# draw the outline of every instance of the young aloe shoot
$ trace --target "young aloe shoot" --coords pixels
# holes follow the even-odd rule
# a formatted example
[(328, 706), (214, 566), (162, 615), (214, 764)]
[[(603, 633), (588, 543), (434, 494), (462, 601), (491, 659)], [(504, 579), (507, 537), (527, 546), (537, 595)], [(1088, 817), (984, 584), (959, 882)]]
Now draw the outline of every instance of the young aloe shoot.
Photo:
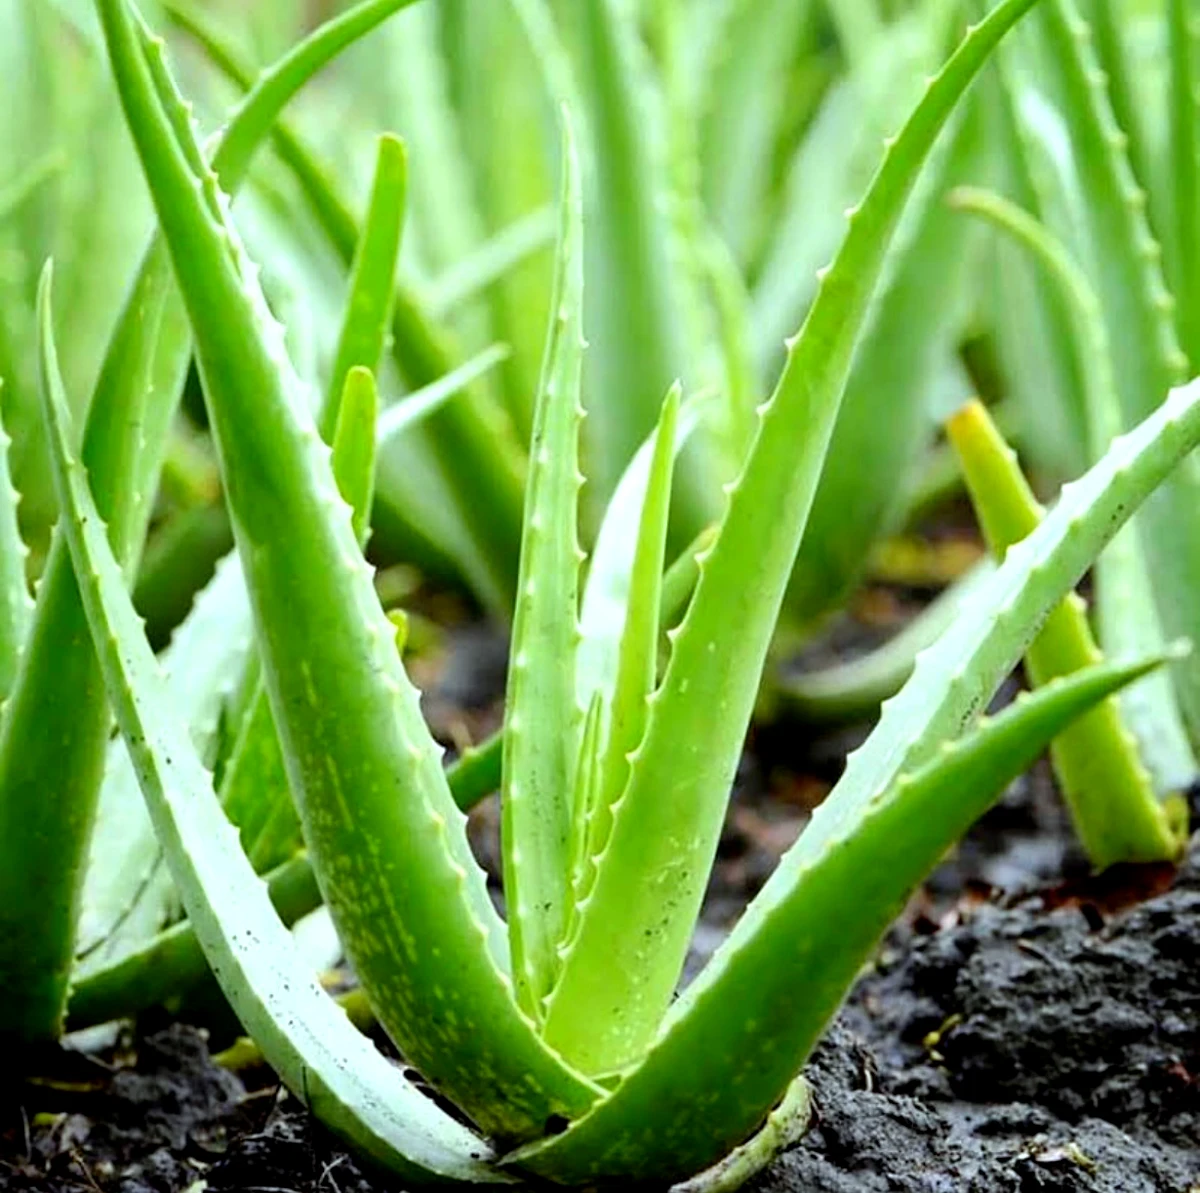
[(989, 722), (975, 716), (1018, 656), (1026, 635), (1090, 563), (1110, 532), (1200, 438), (1198, 395), (1181, 393), (1111, 454), (997, 570), (974, 604), (922, 662), (826, 805), (702, 976), (672, 1004), (767, 651), (861, 328), (905, 201), (941, 127), (992, 49), (1034, 0), (1003, 0), (964, 40), (890, 147), (797, 338), (711, 545), (660, 684), (656, 624), (679, 395), (665, 403), (629, 528), (635, 535), (618, 656), (593, 669), (579, 648), (577, 520), (582, 218), (580, 172), (567, 119), (554, 300), (536, 405), (502, 774), (508, 924), (496, 913), (361, 551), (355, 523), (216, 181), (198, 153), (159, 46), (139, 43), (126, 0), (97, 0), (117, 86), (185, 298), (253, 612), (265, 686), (315, 875), (374, 1013), (410, 1063), (488, 1139), (477, 1143), (393, 1070), (333, 1056), (346, 1034), (325, 1038), (329, 1012), (301, 979), (261, 893), (243, 907), (228, 892), (253, 880), (230, 830), (215, 831), (211, 786), (169, 712), (69, 443), (69, 425), (46, 326), (46, 405), (66, 535), (106, 684), (196, 933), (245, 1026), (292, 1089), (355, 1145), (414, 1184), (537, 1177), (568, 1185), (679, 1181), (703, 1172), (768, 1127), (726, 1173), (701, 1179), (701, 1188), (745, 1178), (791, 1130), (778, 1120), (804, 1107), (796, 1076), (859, 969), (912, 889), (972, 821), (1066, 724), (1156, 663), (1100, 664), (1046, 687)]
[[(1062, 733), (1051, 747), (1051, 756), (1080, 840), (1098, 871), (1118, 862), (1151, 862), (1178, 858), (1186, 841), (1186, 807), (1176, 798), (1169, 807), (1158, 801), (1134, 739), (1124, 724), (1116, 698), (1107, 700)], [(998, 558), (1039, 524), (1044, 514), (1011, 451), (980, 402), (975, 401), (960, 409), (947, 423), (947, 433), (960, 458), (969, 491), (990, 549)], [(1030, 681), (1036, 686), (1096, 664), (1102, 657), (1091, 632), (1083, 599), (1072, 592), (1054, 609), (1024, 655)]]

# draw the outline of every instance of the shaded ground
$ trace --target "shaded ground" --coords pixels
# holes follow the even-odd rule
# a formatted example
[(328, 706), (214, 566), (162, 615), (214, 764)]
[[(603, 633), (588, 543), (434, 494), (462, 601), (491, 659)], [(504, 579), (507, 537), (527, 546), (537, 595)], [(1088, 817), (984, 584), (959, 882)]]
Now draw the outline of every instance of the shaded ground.
[[(1047, 1190), (1068, 1193), (1200, 1193), (1200, 848), (1176, 876), (1154, 869), (1118, 875), (1102, 886), (1084, 881), (1045, 771), (1035, 771), (990, 812), (915, 899), (819, 1049), (811, 1067), (817, 1117), (807, 1137), (755, 1184), (760, 1193), (1003, 1193)], [(13, 1090), (0, 1109), (0, 1189), (24, 1193), (234, 1191), (306, 1193), (380, 1193), (391, 1186), (370, 1179), (261, 1072), (238, 1078), (211, 1064), (204, 1038), (186, 1025), (160, 1024), (143, 1037), (46, 1067), (54, 1078)], [(747, 752), (690, 970), (697, 968), (766, 877), (836, 775), (854, 731), (809, 742), (784, 725), (757, 735)], [(473, 695), (488, 684), (450, 660), (431, 705), (431, 716), (449, 739), (464, 731), (476, 738), (495, 713)], [(476, 816), (475, 839), (484, 862), (493, 863), (494, 808)], [(503, 667), (476, 641), (469, 656)]]

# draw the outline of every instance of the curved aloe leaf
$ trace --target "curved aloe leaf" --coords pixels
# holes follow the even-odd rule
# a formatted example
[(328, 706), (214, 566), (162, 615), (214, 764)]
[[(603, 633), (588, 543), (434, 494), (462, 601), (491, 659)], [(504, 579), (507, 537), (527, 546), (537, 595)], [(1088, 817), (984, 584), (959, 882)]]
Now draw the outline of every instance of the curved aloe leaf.
[(776, 692), (788, 709), (804, 720), (816, 724), (841, 723), (874, 719), (883, 703), (900, 691), (911, 675), (916, 659), (922, 651), (932, 646), (965, 607), (977, 596), (993, 569), (986, 563), (974, 569), (922, 610), (913, 620), (883, 645), (861, 657), (838, 663), (824, 670), (778, 677)]
[(238, 849), (236, 833), (221, 814), (208, 777), (180, 723), (172, 716), (157, 667), (124, 589), (84, 472), (67, 445), (69, 418), (49, 339), (49, 286), (43, 285), (41, 304), (49, 364), (44, 403), (51, 434), (55, 478), (65, 513), (66, 534), (82, 580), (81, 592), (113, 704), (137, 766), (146, 800), (193, 924), (233, 1006), (269, 1061), (299, 1099), (354, 1147), (415, 1183), (501, 1180), (487, 1164), (488, 1148), (421, 1094), (354, 1028), (307, 971), (270, 904), (266, 890)]
[[(1173, 830), (1155, 795), (1134, 738), (1126, 729), (1115, 698), (1103, 702), (1062, 732), (1051, 748), (1054, 766), (1079, 837), (1092, 864), (1099, 870), (1117, 862), (1173, 860), (1185, 844)], [(1038, 525), (1043, 513), (1012, 452), (977, 400), (960, 409), (947, 423), (947, 434), (960, 457), (972, 501), (992, 553), (999, 557)], [(1098, 663), (1102, 657), (1092, 635), (1082, 599), (1072, 591), (1052, 610), (1026, 651), (1025, 660), (1031, 682), (1038, 686)]]
[[(657, 430), (631, 459), (609, 502), (589, 559), (589, 568), (583, 595), (580, 617), (581, 641), (578, 654), (576, 687), (581, 702), (587, 702), (594, 691), (600, 691), (607, 706), (616, 687), (621, 642), (626, 620), (638, 539), (629, 533), (629, 526), (641, 525), (647, 492), (654, 474), (655, 451), (659, 438)], [(704, 402), (693, 399), (683, 404), (678, 413), (673, 446), (677, 457), (705, 416)], [(659, 617), (662, 625), (670, 628), (675, 621)]]
[[(649, 1053), (622, 1077), (612, 1094), (564, 1134), (514, 1153), (509, 1162), (563, 1183), (586, 1184), (601, 1177), (646, 1180), (676, 1180), (712, 1163), (749, 1135), (787, 1088), (877, 941), (915, 888), (969, 826), (1038, 755), (1057, 732), (1096, 703), (1160, 663), (1156, 660), (1095, 667), (1024, 697), (994, 720), (985, 720), (961, 741), (948, 743), (912, 771), (896, 775), (876, 796), (845, 819), (832, 810), (814, 820), (712, 961), (676, 1003)], [(811, 834), (821, 840), (811, 847), (804, 843)]]
[[(890, 147), (862, 205), (852, 213), (844, 245), (823, 279), (817, 301), (792, 345), (778, 387), (767, 404), (743, 474), (733, 487), (717, 538), (704, 560), (698, 587), (679, 631), (662, 685), (654, 696), (645, 738), (634, 755), (630, 781), (618, 806), (609, 846), (549, 1004), (545, 1039), (589, 1072), (606, 1072), (631, 1062), (644, 1048), (669, 1004), (684, 958), (722, 826), (729, 788), (790, 570), (804, 529), (859, 334), (884, 263), (887, 245), (923, 163), (955, 104), (992, 49), (1034, 0), (1004, 0), (962, 43)], [(754, 568), (755, 584), (745, 584), (748, 569)]]
[[(330, 468), (328, 449), (321, 443), (274, 324), (227, 212), (228, 203), (211, 172), (193, 173), (198, 154), (177, 114), (183, 110), (155, 46), (143, 57), (123, 0), (98, 0), (114, 74), (186, 302), (251, 600), (267, 686), (307, 844), (334, 921), (379, 1019), (412, 1062), (488, 1132), (505, 1138), (537, 1135), (554, 1115), (577, 1117), (597, 1093), (544, 1046), (515, 1002), (504, 966), (506, 941), (440, 766), (440, 751), (422, 719), (416, 692), (395, 653), (393, 628), (381, 609)], [(438, 950), (423, 950), (418, 943), (437, 939)]]

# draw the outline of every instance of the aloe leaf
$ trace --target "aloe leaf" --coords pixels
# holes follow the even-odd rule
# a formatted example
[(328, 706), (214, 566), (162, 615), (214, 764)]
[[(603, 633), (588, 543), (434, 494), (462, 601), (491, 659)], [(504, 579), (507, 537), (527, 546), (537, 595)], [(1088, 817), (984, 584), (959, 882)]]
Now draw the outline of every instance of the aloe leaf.
[[(730, 490), (729, 502), (651, 708), (646, 734), (634, 757), (629, 784), (617, 807), (609, 846), (550, 1002), (544, 1038), (587, 1071), (606, 1072), (626, 1064), (643, 1050), (672, 997), (715, 853), (731, 782), (791, 567), (802, 536), (861, 328), (884, 264), (887, 246), (923, 162), (962, 93), (1005, 32), (1032, 6), (1032, 0), (1004, 0), (966, 38), (929, 89), (887, 152), (862, 205), (850, 215), (848, 233), (801, 331), (793, 340), (779, 384), (766, 406), (742, 476)], [(752, 567), (756, 583), (744, 583)]]
[[(1073, 346), (1084, 382), (1090, 456), (1097, 460), (1121, 428), (1121, 414), (1113, 377), (1109, 339), (1095, 292), (1062, 243), (1024, 211), (996, 196), (965, 187), (950, 197), (954, 206), (981, 216), (1015, 239), (1037, 260), (1061, 294), (1072, 315)], [(1107, 654), (1123, 657), (1162, 649), (1165, 641), (1136, 525), (1124, 526), (1099, 558), (1095, 567), (1096, 619), (1100, 640)], [(1121, 694), (1120, 703), (1161, 792), (1182, 790), (1193, 780), (1197, 769), (1168, 674), (1159, 674)]]
[[(1177, 856), (1184, 843), (1173, 833), (1155, 796), (1135, 742), (1122, 721), (1116, 698), (1106, 700), (1062, 732), (1051, 748), (1053, 763), (1080, 839), (1093, 866), (1100, 870), (1117, 862), (1170, 860)], [(983, 405), (974, 401), (961, 409), (947, 422), (947, 433), (961, 460), (971, 498), (991, 551), (999, 557), (1036, 527), (1044, 513), (1024, 478), (1013, 453), (990, 420)], [(1031, 682), (1038, 686), (1098, 663), (1102, 657), (1092, 637), (1083, 600), (1071, 592), (1054, 608), (1024, 654)]]
[(862, 656), (816, 671), (780, 676), (775, 691), (790, 711), (805, 721), (818, 725), (863, 721), (877, 717), (881, 705), (899, 691), (911, 675), (918, 654), (933, 645), (964, 608), (978, 595), (991, 573), (990, 565), (978, 566), (918, 613), (906, 626), (881, 646)]
[(351, 370), (356, 367), (377, 371), (384, 350), (395, 286), (395, 273), (399, 254), (407, 188), (407, 159), (403, 143), (396, 136), (384, 135), (379, 141), (374, 182), (368, 209), (351, 268), (349, 290), (329, 386), (318, 425), (323, 438), (332, 443), (339, 405)]
[(595, 689), (608, 713), (602, 728), (599, 782), (589, 809), (586, 832), (586, 850), (574, 884), (575, 904), (581, 906), (590, 892), (596, 873), (595, 860), (606, 846), (612, 827), (613, 807), (625, 788), (630, 769), (629, 758), (643, 737), (651, 695), (657, 681), (661, 594), (673, 470), (676, 452), (681, 386), (675, 385), (667, 396), (654, 439), (638, 522), (635, 550), (628, 575), (622, 633), (615, 647), (616, 667), (611, 691), (601, 685)]
[(220, 813), (207, 773), (167, 701), (158, 668), (142, 634), (81, 467), (68, 448), (69, 418), (49, 336), (48, 285), (42, 297), (49, 366), (43, 404), (51, 434), (55, 478), (65, 513), (65, 533), (83, 581), (81, 591), (113, 704), (138, 769), (147, 803), (193, 925), (239, 1017), (293, 1093), (324, 1122), (364, 1154), (416, 1182), (497, 1181), (486, 1162), (488, 1147), (434, 1106), (362, 1037), (311, 977), (272, 908), (266, 890), (238, 849), (236, 833)]
[(578, 575), (583, 556), (577, 538), (578, 495), (582, 482), (578, 461), (578, 434), (583, 412), (579, 399), (583, 359), (583, 213), (578, 158), (568, 114), (564, 107), (562, 209), (550, 326), (534, 415), (529, 481), (506, 699), (506, 723), (502, 793), (505, 892), (517, 993), (525, 1012), (538, 1018), (557, 970), (557, 949), (566, 925), (570, 871), (571, 810), (570, 795), (583, 715), (576, 696), (575, 663), (578, 641)]
[[(581, 640), (578, 653), (576, 688), (581, 702), (589, 701), (594, 690), (602, 693), (606, 707), (611, 701), (616, 685), (622, 637), (625, 626), (639, 537), (629, 534), (629, 527), (642, 524), (648, 490), (655, 475), (655, 450), (660, 437), (657, 428), (629, 462), (608, 504), (590, 556), (580, 615)], [(683, 404), (678, 413), (674, 436), (674, 454), (679, 455), (706, 415), (706, 403), (696, 398)], [(660, 621), (667, 628), (675, 624), (669, 617)]]
[(337, 411), (332, 447), (332, 461), (335, 481), (343, 499), (353, 510), (353, 528), (357, 539), (363, 542), (368, 529), (374, 486), (377, 416), (379, 401), (374, 375), (368, 367), (356, 365), (347, 373)]
[[(1162, 659), (1092, 667), (1027, 696), (993, 720), (985, 720), (960, 741), (946, 744), (922, 765), (897, 777), (829, 836), (810, 826), (711, 962), (674, 1005), (650, 1052), (625, 1074), (613, 1093), (566, 1133), (513, 1154), (511, 1162), (559, 1182), (583, 1184), (600, 1177), (648, 1180), (680, 1179), (711, 1164), (750, 1133), (787, 1088), (875, 944), (915, 888), (967, 828), (1040, 753), (1057, 732), (1102, 699), (1161, 663)], [(810, 834), (824, 838), (814, 849), (803, 844)]]
[[(369, 517), (374, 485), (378, 399), (373, 373), (382, 355), (392, 300), (407, 181), (407, 165), (402, 143), (392, 136), (380, 138), (374, 183), (363, 232), (351, 270), (349, 290), (329, 388), (316, 421), (324, 439), (335, 441), (333, 463), (338, 490), (353, 510), (355, 534), (361, 540)], [(248, 855), (258, 869), (273, 864), (296, 848), (299, 829), (292, 807), (274, 727), (260, 679), (222, 791), (223, 807), (242, 831)]]
[[(122, 0), (99, 0), (115, 78), (191, 319), (208, 407), (251, 601), (267, 687), (310, 854), (334, 921), (380, 1021), (416, 1066), (490, 1133), (503, 1137), (534, 1136), (554, 1114), (576, 1117), (596, 1092), (547, 1050), (515, 1003), (505, 970), (505, 934), (474, 859), (413, 688), (393, 648), (394, 630), (380, 607), (321, 441), (237, 234), (227, 217), (227, 202), (210, 171), (197, 178), (176, 140), (180, 103), (155, 45), (144, 59)], [(417, 941), (438, 939), (438, 952), (422, 952)]]

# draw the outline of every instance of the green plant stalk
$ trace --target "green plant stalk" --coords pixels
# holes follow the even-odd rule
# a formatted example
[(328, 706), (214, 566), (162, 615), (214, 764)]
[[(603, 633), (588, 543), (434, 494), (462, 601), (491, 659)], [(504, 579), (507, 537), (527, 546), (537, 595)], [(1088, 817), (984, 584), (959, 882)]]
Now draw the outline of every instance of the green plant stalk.
[[(1175, 860), (1185, 844), (1158, 800), (1133, 738), (1125, 726), (1115, 697), (1083, 716), (1059, 736), (1051, 747), (1051, 757), (1080, 840), (1093, 866), (1100, 871), (1115, 863)], [(1044, 513), (1024, 478), (1014, 455), (979, 402), (972, 402), (953, 415), (946, 431), (960, 458), (969, 492), (991, 552), (998, 558), (1038, 526)], [(1025, 660), (1031, 682), (1036, 686), (1094, 665), (1103, 658), (1091, 633), (1083, 601), (1073, 592), (1050, 613), (1043, 627), (1026, 650)]]
[(578, 622), (579, 569), (584, 557), (577, 538), (577, 504), (583, 477), (579, 470), (578, 439), (584, 412), (580, 400), (583, 354), (583, 306), (584, 288), (582, 189), (579, 162), (565, 106), (561, 219), (549, 330), (534, 413), (518, 586), (506, 696), (506, 723), (502, 792), (503, 871), (513, 972), (520, 1006), (537, 1022), (557, 972), (559, 944), (565, 932), (570, 891), (571, 789), (583, 719), (575, 691), (576, 655), (581, 635)]
[[(114, 74), (191, 319), (206, 397), (251, 600), (269, 694), (308, 845), (326, 901), (378, 1017), (411, 1060), (489, 1133), (505, 1139), (536, 1136), (553, 1115), (577, 1117), (597, 1092), (546, 1048), (515, 1003), (506, 971), (504, 932), (471, 851), (413, 688), (394, 650), (394, 631), (381, 609), (330, 470), (329, 455), (296, 393), (298, 383), (226, 211), (215, 177), (203, 167), (155, 45), (144, 59), (122, 0), (98, 0)], [(419, 951), (417, 941), (438, 940), (438, 954)], [(311, 530), (298, 540), (290, 532), (298, 525)], [(450, 986), (443, 981), (448, 965), (457, 975)]]
[[(634, 756), (630, 780), (617, 809), (608, 849), (549, 1004), (544, 1038), (584, 1069), (594, 1073), (610, 1072), (629, 1063), (643, 1051), (670, 1003), (696, 919), (722, 825), (729, 790), (787, 581), (807, 519), (861, 327), (882, 271), (888, 242), (925, 159), (961, 94), (1006, 31), (1032, 6), (1032, 0), (1005, 0), (965, 39), (888, 149), (862, 204), (850, 214), (848, 233), (799, 335), (793, 339), (778, 387), (767, 404), (743, 474), (733, 486), (716, 541), (704, 559), (698, 587), (676, 635), (663, 683), (653, 696), (646, 734)], [(748, 565), (755, 569), (756, 584), (744, 584)]]

